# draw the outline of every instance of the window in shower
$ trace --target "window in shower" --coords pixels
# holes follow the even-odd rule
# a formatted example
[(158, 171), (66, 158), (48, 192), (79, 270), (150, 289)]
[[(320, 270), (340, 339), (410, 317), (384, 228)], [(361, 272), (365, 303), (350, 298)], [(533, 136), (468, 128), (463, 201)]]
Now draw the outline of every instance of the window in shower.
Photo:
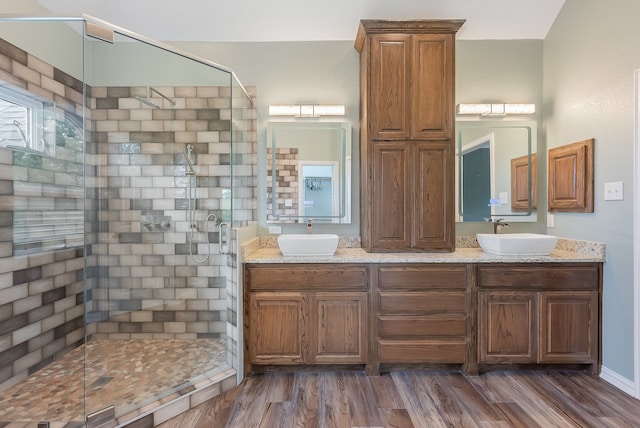
[(13, 193), (14, 197), (13, 240), (14, 255), (29, 254), (59, 248), (65, 248), (83, 245), (83, 169), (82, 165), (83, 143), (82, 133), (74, 121), (73, 115), (61, 110), (57, 111), (53, 102), (43, 100), (6, 83), (0, 82), (0, 146), (10, 149), (14, 167)]
[(36, 97), (10, 85), (0, 81), (0, 146), (4, 147), (28, 149), (52, 155), (56, 144), (50, 143), (54, 136), (52, 128), (52, 113), (54, 109), (54, 103), (41, 100)]

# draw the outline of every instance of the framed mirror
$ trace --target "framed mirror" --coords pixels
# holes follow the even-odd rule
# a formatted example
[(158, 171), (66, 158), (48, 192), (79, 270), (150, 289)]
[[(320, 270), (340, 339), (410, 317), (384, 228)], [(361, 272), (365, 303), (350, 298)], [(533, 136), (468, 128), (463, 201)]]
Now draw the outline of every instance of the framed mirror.
[(456, 140), (456, 201), (458, 222), (479, 222), (497, 218), (506, 218), (511, 222), (537, 222), (537, 193), (536, 189), (537, 173), (537, 125), (535, 121), (492, 121), (456, 121)]
[(300, 223), (311, 217), (314, 223), (337, 223), (346, 224), (351, 222), (350, 204), (351, 198), (351, 127), (349, 122), (268, 122), (267, 127), (267, 223)]

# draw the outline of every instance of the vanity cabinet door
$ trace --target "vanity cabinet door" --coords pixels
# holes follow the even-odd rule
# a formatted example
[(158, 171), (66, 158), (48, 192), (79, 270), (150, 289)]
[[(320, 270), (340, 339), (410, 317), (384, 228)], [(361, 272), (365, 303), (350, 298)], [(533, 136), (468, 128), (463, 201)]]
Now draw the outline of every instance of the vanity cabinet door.
[(260, 292), (250, 293), (249, 300), (251, 313), (248, 343), (251, 362), (255, 364), (302, 364), (306, 361), (307, 348), (306, 341), (308, 328), (307, 305), (307, 299), (306, 294), (294, 292)]
[(409, 93), (410, 89), (409, 82), (411, 47), (411, 36), (406, 34), (379, 34), (371, 36), (371, 57), (375, 59), (370, 63), (369, 114), (369, 126), (371, 138), (375, 140), (405, 139), (410, 136), (409, 120), (410, 116)]
[(454, 84), (454, 47), (455, 39), (453, 34), (421, 34), (412, 36), (412, 44), (411, 105), (411, 139), (446, 139), (453, 138)]
[(485, 363), (535, 363), (537, 359), (537, 293), (533, 292), (507, 291), (491, 291), (489, 292), (479, 292), (478, 312), (479, 322), (479, 361)]
[(373, 166), (371, 185), (371, 195), (366, 199), (365, 203), (368, 207), (366, 211), (372, 212), (372, 221), (370, 225), (371, 247), (382, 250), (390, 250), (406, 248), (411, 247), (411, 230), (412, 184), (410, 179), (412, 175), (411, 146), (402, 142), (377, 142), (372, 144)]
[(366, 211), (373, 212), (371, 225), (371, 248), (377, 251), (449, 251), (453, 249), (455, 236), (453, 216), (454, 206), (455, 178), (453, 159), (453, 145), (449, 142), (411, 142), (400, 141), (396, 142), (373, 142), (372, 147), (373, 157), (372, 192), (368, 198)]
[(598, 293), (594, 291), (576, 291), (572, 292), (545, 292), (540, 295), (540, 361), (549, 363), (558, 362), (592, 363), (598, 352)]
[(347, 293), (310, 293), (310, 329), (312, 333), (310, 363), (352, 364), (365, 363), (366, 359), (367, 338), (366, 334), (367, 300), (367, 294), (362, 292), (351, 292)]
[(414, 205), (412, 210), (413, 214), (413, 234), (412, 248), (428, 251), (452, 251), (455, 246), (455, 223), (453, 214), (455, 210), (455, 171), (453, 151), (453, 143), (449, 141), (420, 142), (414, 144), (412, 158), (414, 162), (412, 172), (414, 179), (412, 200)]

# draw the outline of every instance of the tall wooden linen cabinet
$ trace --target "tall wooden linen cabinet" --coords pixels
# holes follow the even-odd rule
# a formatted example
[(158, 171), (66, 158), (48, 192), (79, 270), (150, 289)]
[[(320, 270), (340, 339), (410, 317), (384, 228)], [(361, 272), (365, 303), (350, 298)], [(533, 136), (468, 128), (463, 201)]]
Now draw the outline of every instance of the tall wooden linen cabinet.
[(370, 252), (384, 252), (453, 251), (455, 247), (455, 113), (454, 100), (455, 78), (455, 35), (465, 20), (361, 20), (354, 46), (360, 54), (360, 77), (361, 235), (363, 248)]

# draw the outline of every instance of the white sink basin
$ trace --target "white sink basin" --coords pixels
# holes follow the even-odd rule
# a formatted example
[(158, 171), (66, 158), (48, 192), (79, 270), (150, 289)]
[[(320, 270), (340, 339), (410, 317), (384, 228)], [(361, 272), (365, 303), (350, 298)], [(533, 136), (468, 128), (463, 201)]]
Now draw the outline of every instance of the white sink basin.
[(548, 235), (528, 233), (512, 233), (510, 234), (477, 234), (477, 240), (483, 250), (488, 253), (499, 255), (540, 256), (549, 255), (556, 246), (558, 238), (554, 236)]
[(281, 251), (285, 256), (329, 256), (335, 254), (339, 239), (338, 235), (334, 234), (283, 234), (278, 237), (278, 244)]

